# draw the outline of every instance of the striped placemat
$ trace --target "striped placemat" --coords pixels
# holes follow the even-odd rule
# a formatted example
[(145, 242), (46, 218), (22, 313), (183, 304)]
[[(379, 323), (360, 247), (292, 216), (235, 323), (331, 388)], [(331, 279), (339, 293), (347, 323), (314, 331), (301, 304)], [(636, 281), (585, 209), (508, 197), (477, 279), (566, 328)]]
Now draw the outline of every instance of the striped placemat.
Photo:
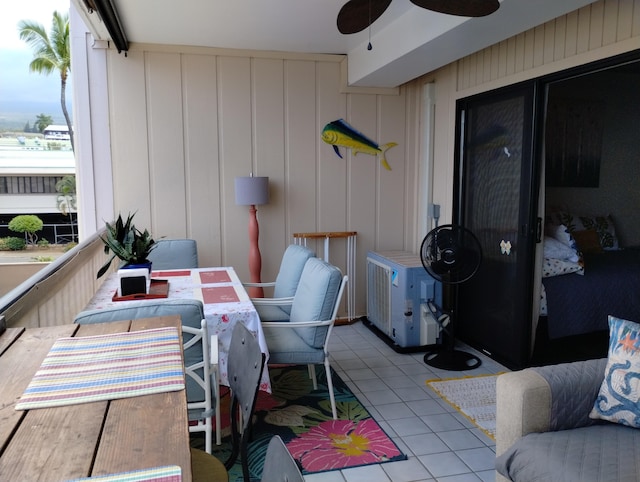
[(54, 344), (16, 406), (16, 411), (116, 399), (184, 389), (184, 375), (179, 334), (175, 326), (139, 331), (95, 336), (60, 338)]
[(172, 466), (167, 466), (133, 471), (121, 473), (102, 476), (95, 476), (87, 478), (76, 479), (68, 482), (96, 481), (94, 482), (181, 482), (181, 467), (174, 465)]

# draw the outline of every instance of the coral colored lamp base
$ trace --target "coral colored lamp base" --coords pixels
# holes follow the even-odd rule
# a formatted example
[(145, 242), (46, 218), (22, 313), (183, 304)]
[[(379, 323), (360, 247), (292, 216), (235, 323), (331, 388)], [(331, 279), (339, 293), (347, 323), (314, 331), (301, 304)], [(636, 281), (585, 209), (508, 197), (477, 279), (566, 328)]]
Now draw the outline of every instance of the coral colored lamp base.
[[(249, 224), (248, 229), (250, 242), (248, 264), (249, 262), (250, 280), (253, 283), (261, 283), (261, 256), (258, 243), (259, 237), (259, 227), (256, 214), (257, 212), (256, 206), (251, 204), (249, 212)], [(250, 298), (260, 298), (264, 297), (264, 290), (260, 287), (249, 287), (248, 291)]]

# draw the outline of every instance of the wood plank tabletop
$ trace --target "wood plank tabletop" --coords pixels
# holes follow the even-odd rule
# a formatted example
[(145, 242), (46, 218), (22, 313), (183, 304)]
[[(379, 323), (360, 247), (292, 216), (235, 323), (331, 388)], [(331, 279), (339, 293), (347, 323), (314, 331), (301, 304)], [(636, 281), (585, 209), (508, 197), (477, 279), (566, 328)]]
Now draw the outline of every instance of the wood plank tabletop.
[[(27, 330), (12, 343), (0, 357), (0, 373), (9, 375), (0, 378), (0, 480), (60, 481), (169, 465), (179, 465), (182, 469), (182, 482), (188, 482), (192, 480), (185, 390), (112, 400), (17, 412), (14, 407), (53, 344), (59, 337), (96, 335), (170, 326), (181, 327), (179, 316), (170, 316), (150, 319), (85, 325), (68, 325)], [(6, 332), (0, 336), (1, 343)]]
[[(25, 413), (14, 409), (15, 404), (21, 396), (38, 369), (54, 342), (61, 337), (72, 336), (77, 328), (74, 324), (54, 327), (28, 329), (18, 338), (14, 341), (0, 357), (0, 412), (0, 447), (4, 447), (15, 428), (22, 420)], [(8, 328), (0, 337), (2, 339), (11, 334)]]
[(0, 355), (24, 332), (24, 328), (8, 328), (0, 334), (0, 350)]

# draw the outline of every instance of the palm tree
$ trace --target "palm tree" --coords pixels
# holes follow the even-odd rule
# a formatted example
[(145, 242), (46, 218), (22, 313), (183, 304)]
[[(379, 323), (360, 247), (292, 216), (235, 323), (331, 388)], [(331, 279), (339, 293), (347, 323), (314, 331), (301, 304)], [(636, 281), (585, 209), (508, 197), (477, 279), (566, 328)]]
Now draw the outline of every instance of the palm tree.
[(36, 121), (35, 125), (38, 131), (38, 132), (42, 133), (43, 132), (45, 128), (52, 124), (53, 124), (53, 119), (50, 115), (41, 114), (36, 117)]
[(66, 87), (67, 79), (71, 69), (69, 18), (68, 13), (61, 14), (54, 10), (51, 30), (49, 35), (41, 24), (27, 20), (20, 21), (18, 25), (20, 39), (24, 40), (33, 49), (34, 57), (29, 66), (30, 71), (46, 75), (50, 74), (55, 71), (59, 71), (61, 82), (61, 106), (68, 128), (72, 150), (74, 147), (74, 135), (71, 120), (66, 105)]
[(66, 175), (56, 183), (55, 187), (59, 194), (57, 197), (57, 204), (58, 208), (64, 216), (69, 215), (70, 219), (71, 232), (72, 236), (72, 241), (75, 241), (75, 233), (73, 219), (73, 211), (77, 208), (76, 199), (76, 179), (74, 175)]

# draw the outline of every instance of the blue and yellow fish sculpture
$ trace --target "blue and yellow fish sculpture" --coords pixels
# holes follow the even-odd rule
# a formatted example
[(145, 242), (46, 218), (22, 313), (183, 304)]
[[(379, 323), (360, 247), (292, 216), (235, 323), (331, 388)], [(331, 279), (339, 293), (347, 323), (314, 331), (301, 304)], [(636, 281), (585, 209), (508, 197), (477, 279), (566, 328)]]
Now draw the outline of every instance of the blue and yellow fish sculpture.
[(387, 150), (397, 145), (394, 141), (380, 146), (376, 143), (357, 131), (342, 119), (329, 122), (323, 129), (321, 139), (328, 144), (332, 145), (334, 150), (339, 157), (343, 158), (338, 148), (340, 146), (351, 149), (354, 155), (360, 152), (376, 156), (381, 155), (381, 165), (388, 170), (392, 170), (387, 162), (385, 155)]

